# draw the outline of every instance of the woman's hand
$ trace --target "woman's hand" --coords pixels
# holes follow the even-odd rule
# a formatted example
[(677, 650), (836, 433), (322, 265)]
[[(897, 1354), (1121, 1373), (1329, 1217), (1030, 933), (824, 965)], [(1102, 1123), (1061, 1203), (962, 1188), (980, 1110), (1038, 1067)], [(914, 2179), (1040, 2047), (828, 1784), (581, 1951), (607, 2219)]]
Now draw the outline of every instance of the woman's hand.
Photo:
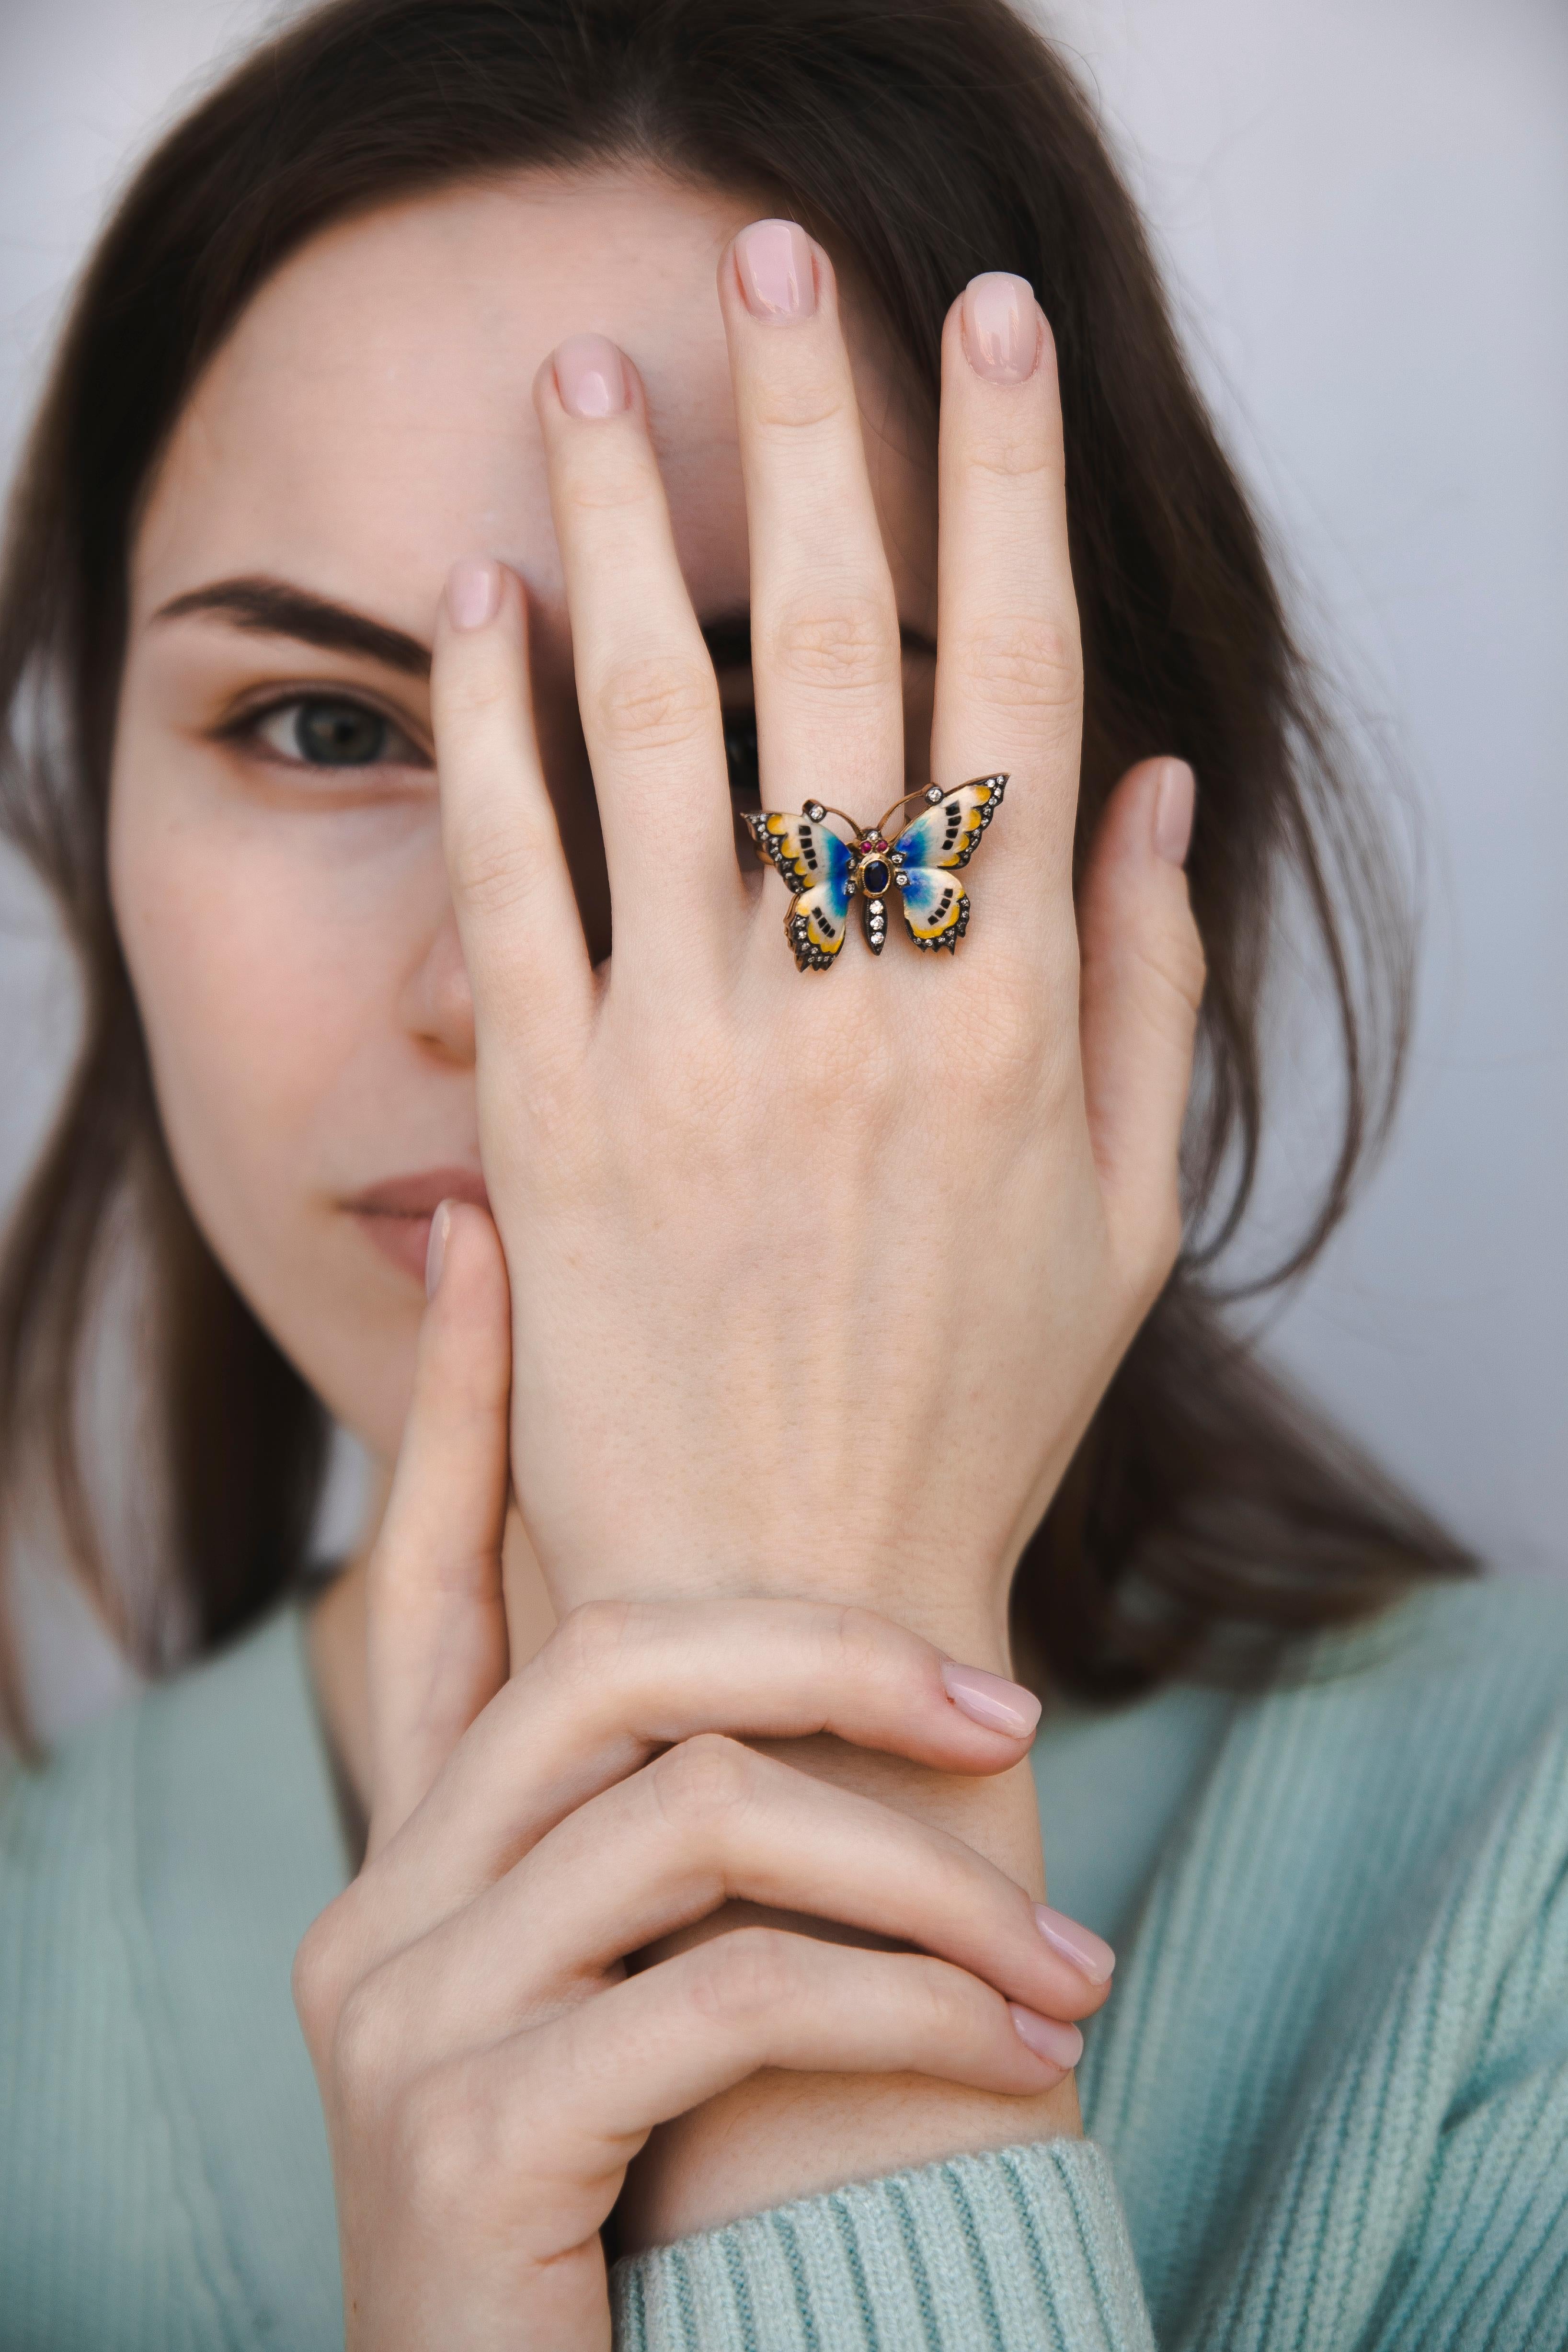
[[(509, 1682), (500, 1557), (507, 1490), (507, 1281), (493, 1228), (478, 1210), (447, 1210), (443, 1270), (422, 1336), (413, 1408), (369, 1586), (374, 1807), (365, 1869), (307, 1934), (296, 1965), (296, 1994), (326, 2110), (336, 2178), (349, 2347), (512, 2346), (577, 2352), (610, 2343), (601, 2229), (650, 2129), (763, 2067), (922, 2074), (1017, 2097), (1060, 2084), (1079, 2048), (1070, 2020), (1098, 2008), (1105, 1990), (1048, 1941), (1026, 1893), (956, 1838), (742, 1747), (736, 1734), (784, 1740), (824, 1731), (949, 1774), (992, 1775), (1016, 1764), (1026, 1740), (979, 1722), (950, 1696), (941, 1655), (908, 1632), (864, 1612), (796, 1602), (596, 1603), (572, 1615), (531, 1664)], [(626, 1973), (625, 1958), (736, 1898), (919, 1948), (890, 1952), (757, 1926)]]
[[(482, 1157), (513, 1286), (513, 1472), (530, 1532), (558, 1606), (620, 1594), (784, 1593), (862, 1601), (1005, 1670), (1006, 1592), (1017, 1557), (1178, 1247), (1177, 1155), (1203, 964), (1182, 875), (1193, 780), (1173, 761), (1135, 768), (1111, 801), (1075, 910), (1072, 870), (1082, 688), (1051, 334), (1020, 280), (980, 279), (949, 316), (944, 346), (934, 773), (945, 785), (1006, 770), (1007, 802), (969, 873), (974, 920), (955, 958), (847, 940), (831, 972), (797, 974), (784, 932), (782, 885), (738, 870), (717, 689), (677, 562), (636, 370), (608, 345), (559, 354), (536, 385), (568, 593), (578, 691), (605, 835), (614, 907), (614, 957), (592, 972), (529, 718), (524, 604), (517, 579), (492, 563), (459, 566), (437, 638), (435, 717), (449, 864), (476, 1002)], [(743, 233), (720, 268), (751, 529), (752, 655), (765, 806), (788, 811), (819, 796), (869, 824), (904, 790), (900, 622), (873, 505), (830, 264), (796, 229), (764, 222)]]

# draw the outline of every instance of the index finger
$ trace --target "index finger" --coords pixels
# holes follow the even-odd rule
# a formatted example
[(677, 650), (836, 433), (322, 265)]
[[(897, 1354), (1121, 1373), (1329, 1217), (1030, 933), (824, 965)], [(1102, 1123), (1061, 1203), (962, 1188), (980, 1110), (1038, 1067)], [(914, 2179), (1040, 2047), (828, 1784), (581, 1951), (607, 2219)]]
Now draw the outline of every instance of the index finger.
[(1042, 907), (1069, 910), (1082, 709), (1082, 662), (1068, 541), (1063, 432), (1052, 336), (1025, 279), (992, 272), (973, 281), (950, 312), (944, 329), (939, 469), (940, 499), (938, 658), (933, 730), (933, 774), (948, 789), (973, 776), (1006, 771), (1014, 781), (998, 836), (1009, 855), (987, 854), (986, 917), (1038, 929)]

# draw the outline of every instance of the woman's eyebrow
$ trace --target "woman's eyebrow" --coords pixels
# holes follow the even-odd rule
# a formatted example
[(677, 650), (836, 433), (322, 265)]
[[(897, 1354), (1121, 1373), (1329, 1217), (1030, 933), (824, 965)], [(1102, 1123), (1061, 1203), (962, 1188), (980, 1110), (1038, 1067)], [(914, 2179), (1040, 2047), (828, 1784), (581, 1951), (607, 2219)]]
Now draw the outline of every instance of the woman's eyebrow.
[[(429, 648), (409, 635), (363, 613), (277, 579), (253, 575), (221, 581), (182, 593), (158, 609), (153, 619), (159, 621), (205, 612), (223, 614), (242, 630), (289, 638), (325, 649), (358, 653), (406, 675), (427, 677), (432, 661)], [(701, 622), (701, 634), (716, 670), (746, 668), (752, 658), (750, 610), (740, 607)], [(905, 651), (933, 659), (937, 649), (930, 636), (908, 625), (900, 624), (900, 643)]]
[(285, 637), (330, 650), (361, 654), (405, 675), (427, 677), (431, 665), (430, 648), (407, 634), (369, 615), (281, 581), (265, 577), (242, 577), (217, 582), (183, 593), (161, 607), (153, 618), (163, 621), (205, 611), (226, 614), (239, 629)]

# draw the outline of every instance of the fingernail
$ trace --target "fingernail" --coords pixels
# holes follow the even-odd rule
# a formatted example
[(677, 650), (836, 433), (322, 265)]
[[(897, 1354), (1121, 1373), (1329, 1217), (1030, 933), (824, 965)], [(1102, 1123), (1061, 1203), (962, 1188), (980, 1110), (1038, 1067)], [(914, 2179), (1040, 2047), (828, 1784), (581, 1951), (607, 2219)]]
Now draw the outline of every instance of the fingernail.
[(1068, 2071), (1076, 2066), (1082, 2055), (1083, 2042), (1081, 2034), (1075, 2025), (1042, 2016), (1015, 2003), (1008, 2004), (1017, 2036), (1032, 2053), (1050, 2063)]
[(986, 1727), (1017, 1738), (1030, 1738), (1037, 1727), (1042, 1710), (1039, 1699), (1021, 1685), (984, 1670), (943, 1661), (940, 1674), (948, 1696), (960, 1710)]
[(555, 350), (553, 362), (556, 383), (563, 404), (569, 414), (579, 418), (598, 419), (625, 412), (630, 404), (629, 383), (621, 351), (609, 339), (598, 334), (581, 334), (567, 339)]
[(1041, 1935), (1066, 1960), (1097, 1986), (1109, 1981), (1116, 1963), (1113, 1948), (1083, 1926), (1048, 1906), (1035, 1906), (1035, 1920)]
[(434, 1297), (441, 1278), (451, 1221), (451, 1203), (444, 1201), (437, 1208), (433, 1215), (427, 1247), (426, 1272), (426, 1299)]
[(755, 316), (769, 320), (791, 320), (813, 315), (817, 305), (815, 270), (811, 245), (801, 227), (786, 220), (765, 220), (752, 224), (738, 235), (734, 249), (738, 277), (747, 306)]
[(1193, 770), (1185, 762), (1173, 759), (1163, 762), (1156, 789), (1153, 817), (1153, 842), (1158, 856), (1177, 867), (1184, 866), (1190, 843), (1195, 805), (1195, 782)]
[(978, 375), (993, 383), (1013, 384), (1024, 382), (1034, 371), (1039, 345), (1040, 315), (1027, 280), (1005, 272), (989, 272), (973, 278), (965, 289), (961, 312), (963, 343), (970, 363)]
[(492, 561), (470, 558), (461, 560), (452, 567), (447, 578), (446, 596), (448, 614), (454, 627), (464, 631), (479, 628), (493, 619), (499, 608), (501, 588), (500, 566)]

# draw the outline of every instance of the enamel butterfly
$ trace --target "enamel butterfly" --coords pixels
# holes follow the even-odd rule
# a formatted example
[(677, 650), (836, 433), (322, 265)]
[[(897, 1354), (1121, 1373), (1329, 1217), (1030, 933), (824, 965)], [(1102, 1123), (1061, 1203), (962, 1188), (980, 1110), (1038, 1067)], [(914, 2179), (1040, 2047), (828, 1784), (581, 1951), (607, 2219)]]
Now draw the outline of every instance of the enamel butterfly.
[[(819, 801), (807, 802), (799, 817), (763, 811), (746, 817), (760, 855), (771, 860), (795, 893), (785, 919), (786, 932), (800, 971), (831, 969), (847, 934), (850, 900), (862, 897), (867, 943), (879, 955), (886, 942), (889, 898), (897, 898), (910, 935), (921, 950), (954, 949), (969, 920), (969, 895), (952, 876), (967, 865), (1003, 800), (1008, 776), (995, 773), (945, 792), (936, 784), (900, 800), (869, 832)], [(919, 813), (893, 835), (889, 828), (912, 801), (920, 801)]]

